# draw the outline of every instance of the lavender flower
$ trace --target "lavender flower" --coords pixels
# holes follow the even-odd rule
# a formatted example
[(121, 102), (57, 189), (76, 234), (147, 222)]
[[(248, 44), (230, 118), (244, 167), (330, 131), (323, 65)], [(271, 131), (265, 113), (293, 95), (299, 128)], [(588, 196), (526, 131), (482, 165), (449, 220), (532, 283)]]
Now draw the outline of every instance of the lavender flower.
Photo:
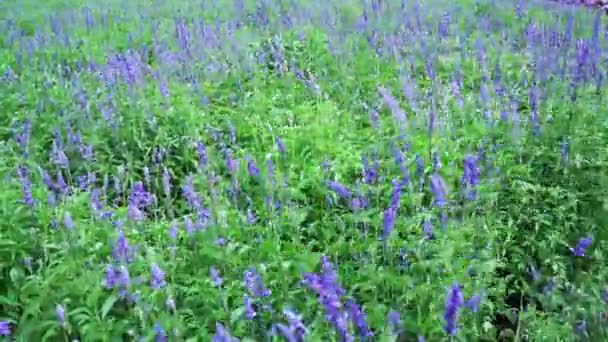
[(475, 294), (467, 300), (464, 306), (470, 309), (474, 313), (478, 312), (481, 301), (481, 299), (480, 295), (476, 294)]
[(245, 271), (244, 276), (245, 285), (250, 294), (254, 297), (266, 297), (270, 296), (271, 292), (269, 289), (265, 288), (261, 277), (254, 268), (250, 268), (249, 270)]
[(326, 183), (328, 187), (342, 198), (346, 199), (351, 198), (352, 194), (350, 190), (345, 186), (338, 182), (332, 181), (327, 181)]
[(158, 342), (166, 342), (167, 340), (167, 335), (160, 323), (157, 323), (155, 327), (155, 333), (156, 331), (155, 337), (155, 341)]
[(0, 321), (0, 336), (9, 336), (11, 335), (10, 324), (8, 321)]
[(61, 326), (65, 327), (66, 324), (65, 309), (61, 304), (57, 304), (56, 307), (56, 313), (58, 321), (59, 322)]
[(388, 106), (391, 111), (396, 122), (402, 124), (406, 124), (406, 116), (405, 112), (401, 109), (399, 104), (392, 94), (388, 89), (383, 87), (379, 87), (378, 90), (382, 98), (384, 103)]
[(356, 303), (352, 300), (348, 300), (346, 305), (347, 307), (348, 313), (359, 334), (362, 340), (367, 340), (373, 337), (375, 335), (370, 330), (367, 324), (367, 318), (361, 307)]
[(392, 232), (393, 231), (397, 216), (397, 209), (391, 206), (385, 210), (383, 216), (383, 240), (385, 240), (386, 241)]
[(208, 155), (206, 147), (202, 142), (197, 142), (195, 146), (199, 159), (199, 167), (204, 168), (208, 163)]
[(447, 185), (443, 178), (437, 173), (436, 173), (431, 176), (431, 190), (435, 197), (435, 205), (440, 208), (444, 207), (447, 203), (447, 199), (448, 191)]
[(460, 308), (463, 306), (464, 302), (463, 294), (459, 285), (455, 282), (448, 290), (445, 301), (445, 312), (444, 317), (446, 324), (444, 327), (446, 333), (452, 336), (455, 336), (457, 332), (457, 322)]
[(394, 335), (398, 335), (402, 332), (403, 328), (402, 327), (403, 323), (401, 319), (401, 316), (399, 312), (394, 310), (390, 310), (387, 316), (387, 320), (392, 334)]
[(481, 171), (477, 165), (477, 157), (473, 155), (468, 155), (464, 160), (464, 172), (462, 180), (462, 185), (467, 188), (466, 194), (466, 198), (470, 200), (475, 200), (477, 196), (477, 190), (476, 188), (479, 183)]
[(592, 245), (593, 239), (592, 237), (584, 237), (586, 238), (581, 238), (577, 244), (575, 248), (570, 248), (570, 251), (576, 256), (584, 257), (585, 256), (585, 252), (588, 247)]
[(53, 142), (51, 154), (51, 162), (59, 167), (63, 169), (67, 169), (69, 166), (69, 161), (67, 157), (64, 152), (56, 141), (54, 140)]
[(220, 275), (218, 270), (214, 267), (211, 267), (210, 270), (210, 276), (212, 281), (214, 285), (215, 286), (219, 287), (223, 284), (223, 280)]
[(429, 219), (425, 219), (423, 225), (423, 230), (425, 239), (429, 240), (433, 239), (434, 236), (433, 231), (433, 226)]
[(288, 326), (281, 324), (277, 324), (276, 326), (281, 334), (290, 342), (304, 342), (304, 335), (308, 332), (304, 324), (303, 324), (301, 315), (300, 315), (295, 312), (288, 309), (284, 309), (283, 312), (289, 322)]
[(260, 169), (256, 166), (255, 162), (252, 157), (248, 156), (247, 159), (247, 166), (248, 172), (251, 177), (259, 177), (260, 173)]
[(285, 155), (286, 151), (286, 148), (281, 138), (277, 136), (276, 139), (276, 144), (279, 151), (281, 155)]
[(257, 315), (254, 305), (250, 297), (246, 294), (244, 296), (245, 313), (245, 317), (250, 320), (255, 318)]
[(216, 321), (216, 334), (212, 337), (212, 342), (236, 342), (240, 341), (238, 339), (231, 336), (229, 331), (220, 323)]
[(344, 291), (340, 286), (337, 279), (337, 275), (326, 257), (322, 255), (321, 262), (321, 274), (311, 273), (304, 273), (303, 280), (304, 285), (317, 294), (321, 303), (325, 308), (326, 318), (336, 329), (342, 341), (354, 341), (354, 337), (348, 332), (348, 312), (344, 311), (340, 298), (344, 295)]
[(74, 227), (74, 223), (72, 219), (71, 215), (69, 212), (65, 212), (64, 217), (64, 226), (67, 230), (71, 231)]
[(154, 289), (159, 289), (163, 288), (166, 284), (165, 279), (165, 274), (159, 266), (155, 263), (153, 263), (151, 267), (151, 276), (150, 280), (151, 286)]
[(113, 250), (113, 256), (116, 261), (122, 263), (128, 263), (132, 261), (132, 254), (133, 252), (124, 234), (124, 232), (120, 231)]

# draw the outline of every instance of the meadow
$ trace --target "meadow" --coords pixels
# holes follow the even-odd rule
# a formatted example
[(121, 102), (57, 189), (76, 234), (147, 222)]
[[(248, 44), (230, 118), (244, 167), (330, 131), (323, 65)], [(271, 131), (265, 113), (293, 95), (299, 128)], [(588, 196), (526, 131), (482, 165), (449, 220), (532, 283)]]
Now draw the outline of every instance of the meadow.
[(5, 0), (0, 3), (0, 215), (0, 341), (603, 341), (608, 340), (608, 202), (608, 21), (603, 12), (558, 1), (522, 0), (306, 0), (121, 1), (113, 0)]

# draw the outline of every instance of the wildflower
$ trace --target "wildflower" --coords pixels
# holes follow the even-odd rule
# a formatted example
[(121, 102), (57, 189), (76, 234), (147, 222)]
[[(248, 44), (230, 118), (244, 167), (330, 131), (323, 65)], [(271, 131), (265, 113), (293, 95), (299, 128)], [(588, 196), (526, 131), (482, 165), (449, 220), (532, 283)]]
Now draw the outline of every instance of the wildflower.
[(56, 165), (62, 169), (67, 169), (69, 166), (69, 161), (63, 150), (61, 148), (57, 142), (57, 141), (53, 140), (53, 142), (51, 154), (51, 162)]
[(255, 162), (251, 157), (247, 157), (247, 166), (248, 172), (251, 177), (257, 177), (260, 175), (260, 171), (258, 167), (256, 166)]
[(210, 270), (210, 276), (212, 281), (214, 285), (218, 287), (222, 285), (223, 284), (223, 280), (220, 275), (218, 270), (214, 267), (211, 267)]
[(390, 328), (393, 335), (399, 335), (402, 331), (402, 326), (403, 322), (402, 322), (400, 313), (394, 310), (390, 310), (387, 316), (387, 320)]
[(469, 299), (469, 301), (468, 299), (464, 305), (468, 308), (474, 313), (478, 312), (481, 301), (481, 299), (480, 295), (476, 294)]
[(350, 190), (345, 186), (337, 182), (332, 181), (328, 181), (326, 184), (330, 189), (331, 190), (338, 194), (338, 196), (342, 197), (343, 198), (351, 198), (352, 194)]
[(347, 303), (347, 307), (348, 313), (360, 336), (363, 341), (374, 336), (373, 332), (370, 331), (366, 321), (367, 317), (360, 306), (352, 300), (348, 300)]
[(195, 148), (199, 158), (199, 167), (204, 168), (208, 163), (208, 153), (205, 145), (201, 142), (197, 142), (195, 146)]
[(286, 148), (281, 138), (277, 136), (276, 139), (276, 141), (277, 147), (281, 155), (285, 155), (286, 151)]
[(401, 109), (399, 104), (396, 98), (392, 94), (389, 89), (383, 87), (379, 87), (378, 90), (382, 98), (384, 103), (388, 106), (392, 113), (393, 117), (398, 123), (405, 124), (406, 116), (405, 112)]
[(64, 227), (68, 230), (72, 231), (74, 227), (74, 223), (70, 213), (69, 212), (65, 212), (64, 217)]
[(112, 265), (108, 265), (106, 268), (105, 274), (105, 278), (103, 282), (104, 287), (108, 289), (112, 289), (117, 284), (118, 280), (118, 275), (115, 269)]
[(133, 252), (123, 231), (120, 231), (113, 250), (113, 256), (116, 261), (122, 263), (128, 263), (132, 261), (132, 252)]
[(151, 267), (151, 277), (150, 281), (151, 283), (151, 287), (155, 289), (160, 289), (166, 285), (165, 279), (165, 274), (159, 266), (155, 263), (153, 263)]
[(464, 172), (462, 180), (462, 185), (467, 188), (466, 199), (473, 200), (477, 198), (476, 188), (479, 183), (480, 174), (481, 174), (479, 167), (477, 165), (477, 156), (470, 155), (464, 158)]
[(56, 308), (56, 312), (57, 318), (60, 324), (61, 325), (65, 327), (66, 321), (65, 313), (65, 309), (61, 304), (57, 304)]
[(445, 301), (445, 312), (444, 317), (446, 324), (444, 327), (446, 333), (452, 336), (455, 336), (457, 332), (457, 323), (459, 311), (464, 303), (463, 295), (459, 285), (455, 282), (448, 291)]
[(160, 323), (157, 323), (155, 327), (155, 333), (156, 331), (155, 340), (157, 342), (166, 342), (167, 340), (167, 335)]
[(429, 219), (425, 219), (423, 225), (423, 230), (425, 238), (425, 239), (429, 240), (433, 239), (434, 236), (433, 231), (433, 226)]
[(11, 335), (10, 324), (8, 321), (0, 321), (0, 336), (9, 336)]
[(300, 315), (295, 312), (288, 309), (284, 309), (283, 312), (289, 323), (288, 327), (282, 324), (277, 324), (277, 327), (283, 336), (289, 341), (298, 342), (302, 342), (304, 339), (304, 335), (308, 332), (304, 324), (303, 324), (301, 315)]
[(245, 312), (246, 318), (250, 320), (256, 317), (257, 313), (250, 297), (246, 294), (244, 296)]
[(447, 185), (444, 179), (437, 173), (436, 173), (431, 176), (431, 190), (435, 197), (435, 205), (440, 208), (445, 206), (447, 204), (447, 200), (448, 190)]
[(384, 211), (383, 218), (383, 238), (384, 240), (388, 239), (388, 238), (392, 232), (396, 221), (397, 215), (397, 209), (391, 206)]
[(245, 285), (250, 294), (255, 297), (265, 297), (270, 296), (271, 292), (270, 290), (265, 288), (261, 277), (254, 268), (252, 268), (244, 272)]
[(236, 342), (240, 341), (236, 338), (233, 338), (230, 334), (230, 333), (221, 323), (217, 322), (216, 323), (216, 334), (212, 337), (212, 342)]
[(570, 248), (570, 250), (575, 256), (579, 256), (583, 257), (585, 256), (585, 252), (588, 247), (592, 245), (593, 239), (592, 237), (584, 237), (586, 238), (581, 238), (577, 244), (575, 248)]

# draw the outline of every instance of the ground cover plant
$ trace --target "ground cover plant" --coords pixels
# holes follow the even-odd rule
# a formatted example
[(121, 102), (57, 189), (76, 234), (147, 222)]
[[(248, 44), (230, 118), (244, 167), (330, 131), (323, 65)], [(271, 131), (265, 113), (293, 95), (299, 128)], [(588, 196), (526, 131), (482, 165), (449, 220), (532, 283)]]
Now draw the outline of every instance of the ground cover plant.
[(608, 272), (605, 268), (608, 250), (608, 104), (606, 97), (608, 22), (601, 11), (553, 1), (394, 0), (290, 1), (215, 0), (211, 1), (22, 1), (2, 1), (0, 60), (0, 170), (0, 340), (21, 341), (443, 341), (600, 341), (608, 339)]

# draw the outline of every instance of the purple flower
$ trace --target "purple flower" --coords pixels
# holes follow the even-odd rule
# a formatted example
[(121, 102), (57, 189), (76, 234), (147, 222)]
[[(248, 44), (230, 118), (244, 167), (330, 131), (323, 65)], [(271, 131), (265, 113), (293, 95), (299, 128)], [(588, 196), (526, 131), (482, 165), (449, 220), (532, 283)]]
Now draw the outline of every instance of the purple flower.
[(11, 335), (10, 324), (8, 321), (0, 321), (0, 336), (9, 336)]
[(304, 285), (317, 294), (321, 303), (325, 307), (326, 318), (335, 328), (343, 341), (353, 341), (354, 337), (348, 332), (348, 312), (344, 311), (340, 298), (344, 295), (344, 291), (338, 282), (337, 275), (333, 269), (333, 267), (326, 257), (322, 255), (321, 260), (321, 274), (311, 273), (304, 273), (303, 278)]
[(283, 312), (289, 322), (288, 326), (281, 324), (277, 324), (278, 331), (290, 342), (300, 342), (304, 341), (304, 335), (308, 332), (304, 324), (303, 324), (301, 315), (300, 315), (293, 311), (284, 308)]
[(211, 267), (210, 270), (210, 276), (212, 281), (214, 285), (218, 287), (222, 285), (223, 284), (223, 280), (220, 275), (218, 270), (214, 267)]
[(158, 342), (166, 342), (167, 340), (167, 335), (160, 323), (157, 323), (155, 327), (155, 333), (156, 331), (155, 337), (155, 341)]
[(451, 336), (455, 336), (457, 332), (457, 322), (460, 308), (463, 306), (464, 302), (463, 294), (459, 285), (455, 282), (448, 290), (445, 300), (445, 312), (444, 317), (446, 324), (444, 328), (447, 334)]
[(64, 227), (68, 230), (72, 231), (74, 227), (74, 223), (70, 213), (69, 212), (65, 212), (64, 217)]
[(56, 141), (54, 140), (53, 142), (51, 154), (51, 162), (59, 167), (63, 169), (65, 169), (69, 167), (69, 161), (67, 157), (64, 152)]
[(469, 298), (464, 305), (468, 308), (474, 313), (478, 312), (481, 301), (481, 299), (480, 295), (476, 294)]
[(122, 263), (128, 263), (132, 261), (132, 252), (133, 252), (123, 231), (120, 231), (113, 250), (113, 256), (116, 261)]
[(59, 324), (65, 327), (66, 324), (65, 309), (61, 304), (57, 304), (56, 307), (56, 313)]
[(195, 148), (199, 158), (199, 165), (202, 169), (203, 168), (208, 164), (208, 153), (205, 145), (201, 142), (197, 142), (195, 146)]
[(396, 208), (392, 207), (388, 207), (384, 212), (383, 217), (383, 240), (387, 240), (390, 235), (393, 231), (397, 216), (397, 212)]
[(245, 314), (246, 318), (250, 320), (255, 318), (257, 314), (252, 301), (250, 297), (246, 294), (244, 296)]
[(350, 190), (345, 186), (340, 183), (332, 181), (327, 181), (326, 183), (329, 188), (341, 197), (346, 199), (351, 198), (352, 194)]
[(366, 340), (374, 336), (373, 332), (371, 332), (367, 324), (367, 318), (361, 307), (356, 303), (352, 299), (347, 302), (347, 309), (350, 317), (360, 336), (362, 340)]
[(425, 238), (426, 239), (428, 240), (433, 239), (434, 236), (433, 231), (433, 226), (429, 219), (425, 219), (423, 225), (423, 230)]
[(250, 268), (249, 270), (245, 271), (244, 276), (245, 285), (250, 294), (255, 297), (265, 297), (270, 296), (271, 292), (269, 289), (265, 288), (261, 277), (254, 268)]
[(251, 177), (258, 177), (260, 174), (260, 169), (256, 166), (255, 162), (252, 157), (247, 157), (247, 166), (248, 172)]
[(395, 121), (401, 124), (406, 124), (406, 116), (405, 112), (401, 109), (399, 104), (396, 98), (392, 94), (389, 89), (383, 87), (379, 87), (378, 90), (381, 96), (384, 103), (388, 106), (392, 113), (393, 117)]
[(216, 323), (216, 334), (212, 337), (212, 342), (236, 342), (240, 341), (236, 338), (233, 338), (230, 334), (230, 333), (221, 323), (217, 322)]
[(155, 263), (153, 263), (151, 267), (151, 276), (150, 280), (151, 286), (154, 289), (159, 289), (163, 288), (166, 284), (165, 279), (165, 274), (159, 266)]
[(105, 286), (108, 290), (113, 288), (117, 285), (118, 281), (118, 275), (113, 265), (108, 265), (106, 268), (104, 281), (103, 282), (104, 288)]
[(479, 183), (481, 173), (479, 168), (477, 165), (477, 157), (473, 155), (470, 155), (464, 158), (464, 172), (462, 180), (462, 184), (467, 190), (465, 197), (470, 200), (475, 200), (477, 196), (476, 188)]
[(571, 252), (576, 256), (584, 257), (585, 256), (585, 252), (588, 247), (592, 245), (593, 239), (592, 237), (584, 237), (586, 238), (581, 238), (577, 244), (575, 248), (570, 248)]
[(437, 173), (436, 173), (431, 176), (431, 190), (435, 197), (435, 205), (440, 208), (445, 206), (447, 204), (447, 200), (448, 190), (447, 185), (444, 179)]
[(278, 149), (280, 153), (280, 154), (285, 155), (286, 151), (286, 148), (281, 138), (277, 136), (276, 139), (276, 144)]
[(387, 316), (387, 320), (390, 328), (393, 335), (397, 335), (401, 333), (402, 331), (402, 323), (401, 316), (399, 312), (394, 310), (390, 310)]

